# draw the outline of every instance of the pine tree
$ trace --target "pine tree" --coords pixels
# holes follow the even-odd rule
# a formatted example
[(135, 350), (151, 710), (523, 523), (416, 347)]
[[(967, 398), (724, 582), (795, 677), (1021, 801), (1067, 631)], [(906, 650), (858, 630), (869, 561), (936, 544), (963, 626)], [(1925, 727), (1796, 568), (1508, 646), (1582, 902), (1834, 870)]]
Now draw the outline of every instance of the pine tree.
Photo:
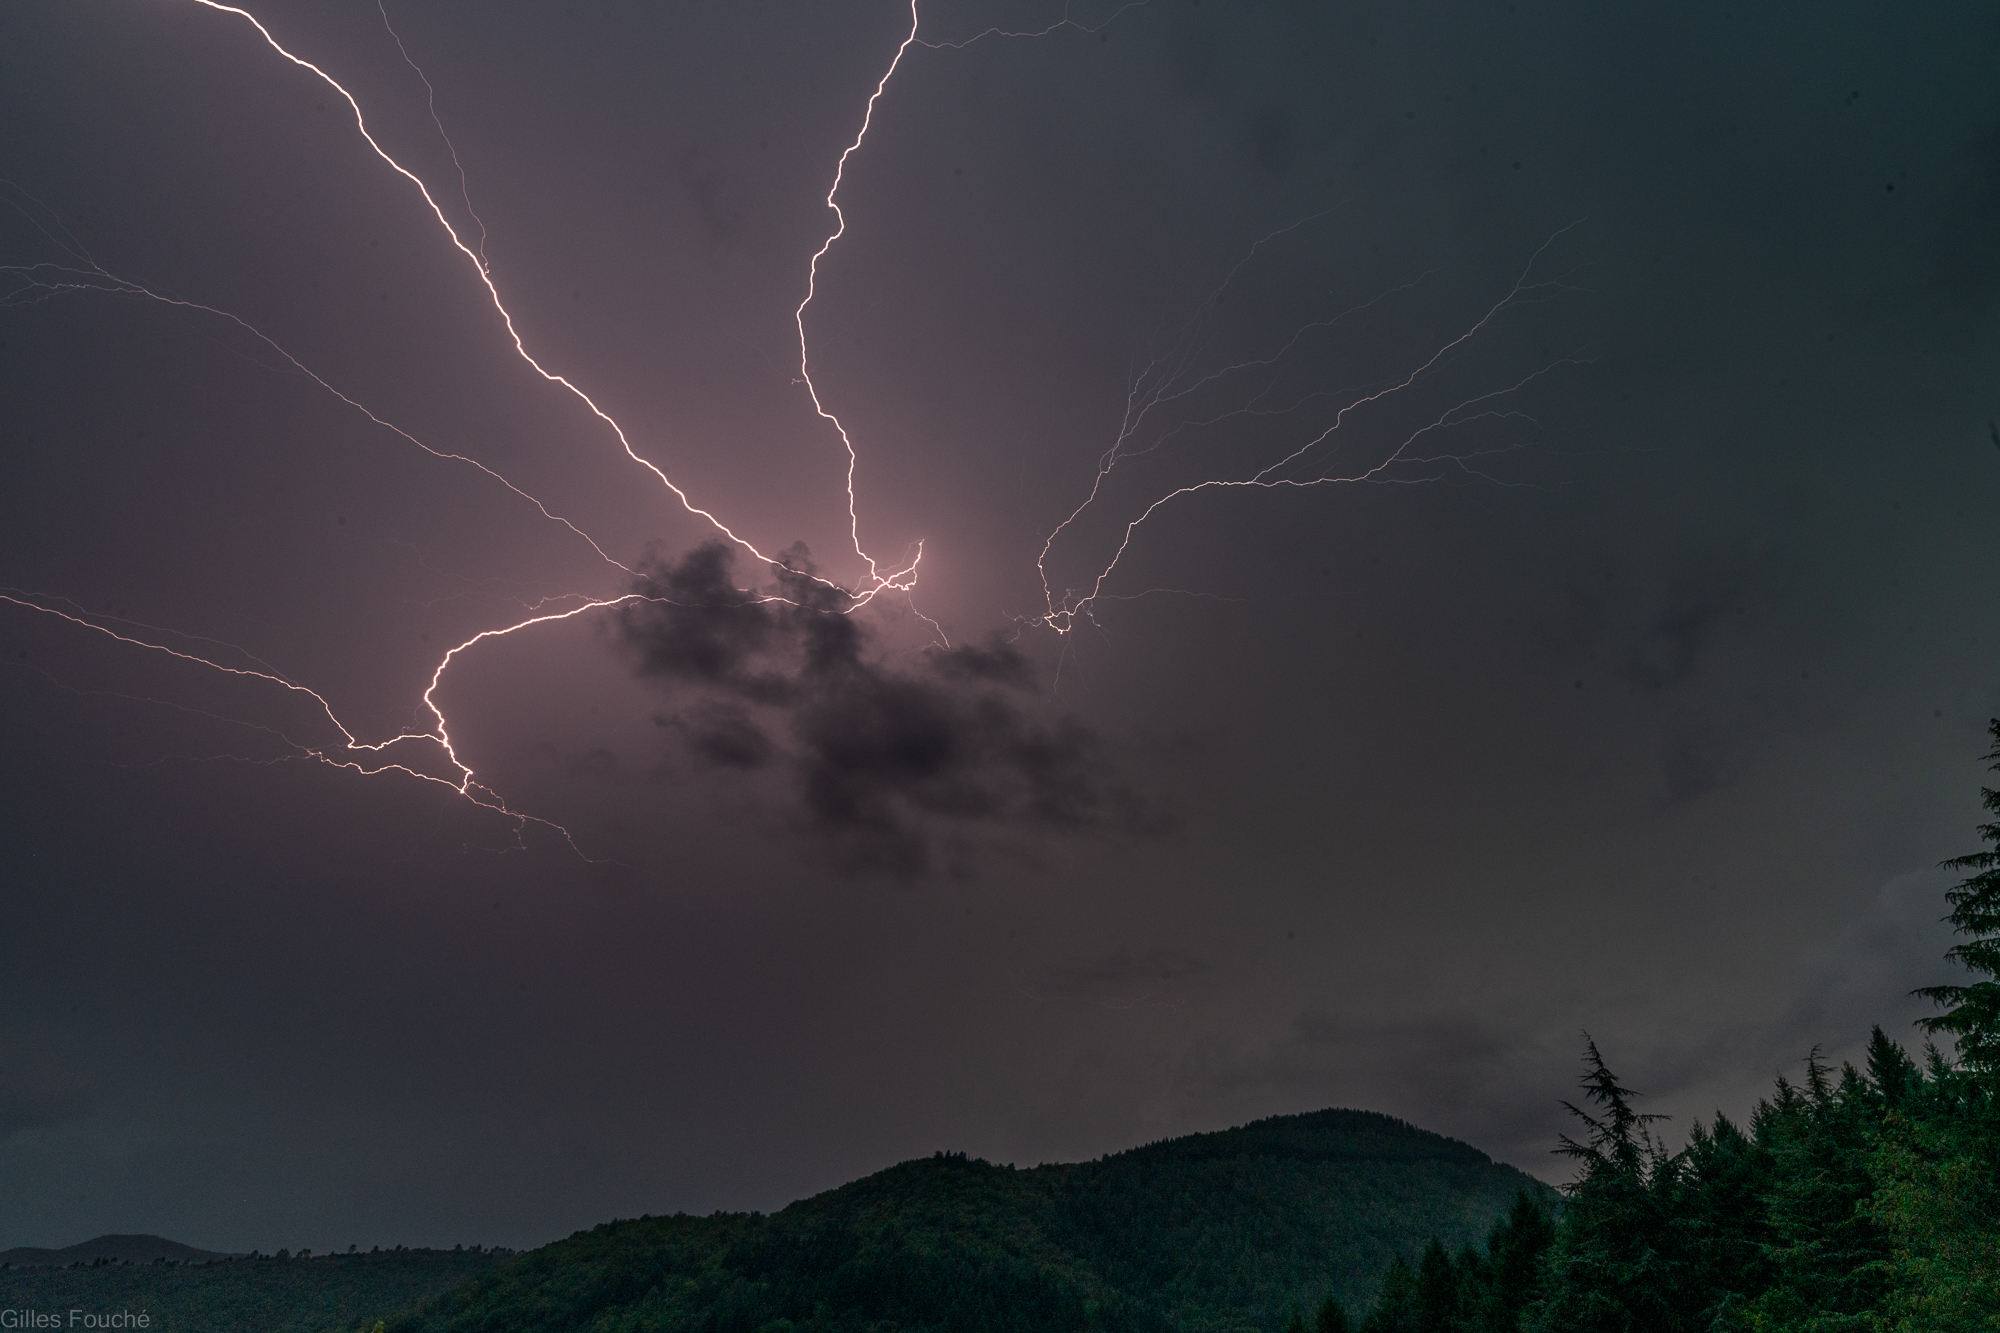
[(1314, 1324), (1313, 1333), (1352, 1333), (1352, 1326), (1344, 1308), (1335, 1297), (1329, 1297), (1319, 1308)]
[[(1417, 1269), (1415, 1306), (1418, 1325), (1426, 1333), (1458, 1333), (1465, 1323), (1465, 1271), (1434, 1236), (1426, 1246)], [(1468, 1255), (1469, 1263), (1465, 1266), (1476, 1270), (1479, 1261), (1476, 1255)]]
[(1496, 1222), (1489, 1234), (1484, 1269), (1486, 1281), (1476, 1326), (1486, 1333), (1517, 1333), (1523, 1316), (1539, 1294), (1543, 1258), (1554, 1237), (1554, 1226), (1547, 1211), (1524, 1192), (1519, 1192), (1508, 1215)]
[(1361, 1333), (1428, 1333), (1422, 1328), (1417, 1309), (1417, 1278), (1401, 1255), (1394, 1255), (1387, 1267), (1375, 1303), (1363, 1321)]
[(1771, 1265), (1765, 1254), (1770, 1237), (1764, 1202), (1776, 1168), (1771, 1153), (1744, 1134), (1733, 1122), (1719, 1112), (1710, 1126), (1694, 1123), (1687, 1144), (1677, 1156), (1669, 1211), (1684, 1268), (1681, 1289), (1683, 1310), (1699, 1328), (1727, 1326), (1732, 1312), (1744, 1306), (1769, 1284)]
[(1851, 1066), (1845, 1067), (1837, 1087), (1815, 1052), (1808, 1057), (1806, 1082), (1802, 1089), (1781, 1078), (1776, 1099), (1759, 1107), (1755, 1124), (1758, 1144), (1771, 1152), (1775, 1171), (1765, 1199), (1772, 1239), (1765, 1249), (1775, 1267), (1774, 1282), (1752, 1306), (1772, 1326), (1821, 1330), (1870, 1329), (1886, 1289), (1889, 1237), (1873, 1217), (1870, 1206), (1876, 1183), (1871, 1169), (1879, 1113), (1870, 1105), (1875, 1096)]
[[(1982, 787), (1983, 806), (1996, 820), (1978, 826), (1978, 833), (1992, 845), (1989, 849), (1944, 861), (1945, 867), (1974, 872), (1946, 894), (1952, 910), (1947, 919), (1965, 941), (1948, 951), (1946, 957), (1989, 979), (1964, 985), (1936, 985), (1916, 991), (1945, 1009), (1945, 1013), (1920, 1020), (1928, 1031), (1949, 1033), (1957, 1043), (1961, 1068), (1986, 1080), (2000, 1079), (2000, 791)], [(1995, 749), (1985, 757), (1994, 771), (2000, 771), (2000, 718), (1989, 723)]]
[(1886, 1112), (1903, 1112), (1924, 1084), (1923, 1075), (1914, 1062), (1902, 1048), (1887, 1037), (1880, 1026), (1872, 1027), (1868, 1053), (1868, 1080), (1876, 1100)]
[(1891, 1247), (1886, 1276), (1888, 1289), (1877, 1327), (1888, 1333), (1987, 1333), (2000, 1325), (2000, 1176), (1996, 1176), (1990, 1151), (1983, 1151), (1965, 1123), (1947, 1118), (1918, 1119), (1890, 1112), (1876, 1142), (1870, 1169), (1878, 1184), (1870, 1205), (1871, 1218), (1886, 1231)]
[[(1982, 804), (1997, 819), (1977, 827), (1990, 848), (1944, 862), (1948, 868), (1972, 872), (1947, 893), (1948, 920), (1962, 940), (1946, 956), (1984, 980), (1918, 990), (1945, 1012), (1919, 1021), (1931, 1032), (1953, 1036), (1959, 1059), (1950, 1062), (1933, 1046), (1927, 1051), (1925, 1072), (1900, 1068), (1885, 1050), (1888, 1076), (1876, 1071), (1875, 1044), (1871, 1043), (1870, 1066), (1887, 1110), (1870, 1165), (1878, 1186), (1870, 1211), (1890, 1239), (1884, 1327), (1902, 1333), (1985, 1333), (2000, 1326), (2000, 792), (1982, 787)], [(1996, 748), (1985, 757), (2000, 772), (2000, 718), (1989, 725)]]
[(1636, 1094), (1617, 1080), (1586, 1033), (1585, 1097), (1598, 1108), (1595, 1115), (1565, 1101), (1564, 1106), (1588, 1129), (1586, 1142), (1563, 1136), (1557, 1151), (1581, 1162), (1582, 1173), (1567, 1189), (1568, 1201), (1549, 1252), (1545, 1292), (1535, 1316), (1536, 1326), (1557, 1333), (1664, 1333), (1684, 1326), (1675, 1315), (1685, 1296), (1674, 1259), (1674, 1238), (1667, 1207), (1676, 1173), (1674, 1164), (1653, 1138), (1647, 1125), (1663, 1117), (1637, 1113), (1631, 1103)]

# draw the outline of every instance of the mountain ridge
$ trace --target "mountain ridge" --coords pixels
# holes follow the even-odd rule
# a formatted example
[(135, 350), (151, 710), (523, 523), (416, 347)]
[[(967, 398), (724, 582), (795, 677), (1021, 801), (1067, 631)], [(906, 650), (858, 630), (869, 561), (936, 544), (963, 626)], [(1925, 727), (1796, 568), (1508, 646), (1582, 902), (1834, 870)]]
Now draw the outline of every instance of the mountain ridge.
[(1481, 1239), (1521, 1192), (1546, 1201), (1554, 1190), (1470, 1145), (1376, 1112), (1330, 1109), (1160, 1140), (1087, 1162), (1017, 1168), (949, 1152), (907, 1161), (775, 1211), (616, 1219), (531, 1251), (390, 1321), (390, 1333), (545, 1333), (588, 1328), (765, 1333), (896, 1333), (1068, 1329), (1126, 1333), (1219, 1333), (1279, 1329), (1293, 1311), (1314, 1309), (1330, 1295), (1358, 1313), (1394, 1255), (1412, 1259), (1433, 1234), (1456, 1246)]

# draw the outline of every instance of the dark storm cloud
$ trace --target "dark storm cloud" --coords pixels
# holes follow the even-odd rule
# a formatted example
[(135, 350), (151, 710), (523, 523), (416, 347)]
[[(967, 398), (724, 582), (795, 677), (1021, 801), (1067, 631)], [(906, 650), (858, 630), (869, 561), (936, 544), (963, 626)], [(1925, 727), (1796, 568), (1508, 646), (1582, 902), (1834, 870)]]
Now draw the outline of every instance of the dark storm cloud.
[(924, 651), (917, 671), (898, 670), (873, 653), (869, 634), (844, 591), (817, 578), (803, 546), (787, 551), (763, 591), (737, 587), (730, 548), (711, 542), (672, 562), (646, 564), (636, 588), (649, 597), (622, 610), (618, 627), (642, 674), (698, 696), (657, 720), (680, 733), (693, 760), (714, 769), (782, 770), (792, 782), (808, 828), (831, 841), (845, 868), (908, 875), (933, 869), (939, 844), (977, 828), (1076, 833), (1109, 827), (1132, 833), (1160, 827), (1116, 776), (1097, 737), (1071, 718), (1038, 723), (1024, 714), (1019, 698), (1033, 689), (1030, 662), (1001, 640)]
[(663, 715), (657, 720), (682, 730), (692, 751), (701, 759), (714, 766), (750, 769), (764, 767), (775, 755), (775, 745), (741, 705), (712, 703), (694, 707), (675, 715)]
[(1620, 666), (1620, 674), (1649, 692), (1661, 692), (1695, 677), (1718, 628), (1736, 611), (1748, 576), (1748, 570), (1735, 570), (1684, 577), (1671, 585), (1662, 608)]

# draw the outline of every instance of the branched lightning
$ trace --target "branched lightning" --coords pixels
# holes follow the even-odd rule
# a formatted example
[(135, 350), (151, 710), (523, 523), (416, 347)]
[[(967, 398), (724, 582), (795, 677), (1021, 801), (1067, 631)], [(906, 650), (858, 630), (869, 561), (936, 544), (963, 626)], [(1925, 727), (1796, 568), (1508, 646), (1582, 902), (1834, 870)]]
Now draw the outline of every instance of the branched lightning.
[[(434, 725), (377, 741), (362, 741), (340, 720), (324, 695), (258, 662), (265, 670), (248, 669), (118, 632), (80, 610), (74, 614), (50, 603), (62, 600), (0, 591), (0, 600), (99, 633), (119, 642), (237, 677), (253, 678), (311, 698), (341, 737), (338, 748), (313, 746), (286, 739), (296, 756), (367, 774), (393, 772), (449, 787), (462, 797), (513, 820), (518, 831), (530, 822), (553, 829), (576, 848), (568, 829), (513, 809), (462, 759), (436, 695), (446, 671), (460, 655), (485, 640), (637, 600), (663, 600), (635, 593), (606, 598), (579, 597), (578, 604), (479, 632), (448, 650), (435, 667), (420, 698)], [(358, 132), (381, 161), (414, 186), (454, 248), (471, 263), (521, 360), (543, 379), (568, 391), (611, 430), (627, 456), (653, 474), (688, 512), (707, 521), (728, 540), (768, 566), (782, 565), (700, 506), (657, 465), (636, 452), (624, 428), (584, 390), (531, 355), (501, 295), (484, 254), (486, 228), (472, 207), (463, 167), (436, 113), (435, 91), (397, 34), (380, 0), (383, 23), (403, 57), (426, 86), (429, 112), (453, 157), (467, 211), (481, 230), (477, 247), (468, 246), (426, 183), (385, 150), (370, 130), (358, 100), (326, 70), (286, 48), (252, 12), (217, 0), (190, 0), (194, 4), (242, 19), (283, 59), (323, 81), (349, 106)], [(166, 294), (102, 268), (58, 222), (59, 237), (11, 196), (6, 200), (80, 267), (47, 264), (0, 266), (0, 306), (24, 305), (79, 292), (134, 296), (215, 316), (241, 328), (334, 397), (434, 457), (473, 466), (582, 539), (603, 560), (630, 576), (632, 569), (609, 554), (588, 533), (478, 459), (436, 449), (337, 388), (261, 330), (228, 310)], [(848, 613), (885, 591), (911, 591), (922, 555), (921, 542), (907, 565), (885, 575), (860, 546), (853, 483), (857, 455), (843, 425), (821, 406), (806, 368), (803, 321), (818, 263), (846, 226), (835, 199), (848, 157), (861, 146), (881, 94), (915, 36), (916, 8), (912, 0), (912, 28), (869, 100), (861, 131), (841, 157), (827, 202), (840, 224), (811, 260), (807, 297), (796, 313), (801, 335), (801, 372), (818, 413), (835, 426), (848, 450), (848, 509), (856, 550), (868, 565), (867, 585), (855, 592), (810, 573), (804, 575), (846, 596)], [(404, 742), (434, 743), (457, 777), (451, 780), (381, 756)], [(944, 630), (931, 617), (922, 617), (941, 638)]]
[(54, 265), (0, 266), (0, 279), (11, 279), (12, 285), (0, 292), (0, 307), (34, 303), (65, 294), (83, 292), (141, 297), (167, 305), (214, 315), (247, 332), (298, 371), (334, 397), (431, 456), (473, 467), (534, 506), (544, 517), (563, 526), (587, 543), (602, 560), (629, 574), (631, 569), (605, 552), (599, 543), (570, 520), (549, 510), (545, 504), (484, 463), (472, 457), (436, 449), (398, 425), (382, 417), (326, 380), (268, 335), (235, 314), (212, 306), (167, 295), (113, 274), (92, 262), (87, 269), (72, 269)]
[[(1248, 476), (1211, 478), (1172, 488), (1146, 504), (1136, 517), (1127, 522), (1114, 553), (1086, 587), (1055, 594), (1045, 564), (1058, 537), (1097, 500), (1104, 483), (1119, 461), (1150, 450), (1127, 451), (1126, 445), (1152, 410), (1242, 370), (1267, 367), (1282, 359), (1307, 331), (1328, 326), (1420, 281), (1421, 277), (1329, 319), (1301, 326), (1276, 354), (1241, 361), (1189, 379), (1187, 369), (1192, 357), (1192, 329), (1163, 374), (1160, 361), (1149, 362), (1130, 382), (1124, 416), (1113, 442), (1100, 459), (1092, 485), (1084, 500), (1050, 532), (1036, 561), (1046, 603), (1036, 622), (1066, 636), (1095, 602), (1105, 599), (1104, 587), (1124, 557), (1138, 529), (1164, 506), (1184, 497), (1208, 491), (1251, 489), (1307, 489), (1321, 486), (1414, 480), (1387, 476), (1399, 464), (1448, 462), (1490, 481), (1494, 479), (1470, 467), (1470, 460), (1495, 450), (1421, 457), (1412, 452), (1418, 441), (1436, 431), (1503, 414), (1493, 410), (1471, 412), (1473, 407), (1518, 391), (1553, 367), (1543, 367), (1510, 386), (1461, 401), (1404, 437), (1389, 453), (1358, 473), (1307, 470), (1306, 476), (1293, 475), (1339, 430), (1352, 412), (1404, 393), (1454, 351), (1474, 338), (1503, 312), (1533, 293), (1563, 285), (1557, 280), (1530, 281), (1537, 263), (1555, 241), (1577, 224), (1570, 223), (1553, 234), (1539, 246), (1509, 289), (1468, 326), (1402, 377), (1343, 403), (1328, 426)], [(1311, 218), (1263, 236), (1226, 276), (1200, 309), (1207, 311), (1261, 247)]]
[(1065, 28), (1073, 28), (1088, 35), (1094, 35), (1102, 31), (1128, 10), (1145, 6), (1150, 0), (1128, 0), (1109, 15), (1095, 24), (1080, 23), (1071, 17), (1066, 6), (1063, 18), (1040, 29), (1019, 31), (990, 27), (968, 38), (959, 41), (917, 42), (932, 50), (962, 50), (986, 38), (1028, 38), (1045, 37)]
[[(1423, 453), (1431, 436), (1474, 421), (1524, 418), (1496, 403), (1548, 368), (1500, 390), (1464, 399), (1407, 434), (1388, 455), (1362, 471), (1334, 472), (1324, 447), (1352, 413), (1404, 392), (1511, 306), (1551, 283), (1530, 281), (1543, 244), (1504, 297), (1407, 375), (1347, 397), (1328, 426), (1248, 475), (1208, 478), (1166, 490), (1126, 523), (1113, 555), (1084, 587), (1055, 591), (1047, 565), (1060, 539), (1102, 500), (1106, 482), (1120, 463), (1158, 449), (1184, 426), (1212, 425), (1239, 416), (1285, 415), (1327, 391), (1317, 390), (1279, 409), (1264, 406), (1277, 380), (1227, 412), (1173, 426), (1141, 449), (1135, 442), (1154, 417), (1209, 387), (1280, 365), (1304, 338), (1422, 282), (1424, 275), (1323, 320), (1306, 323), (1272, 352), (1197, 372), (1204, 316), (1262, 249), (1322, 216), (1319, 212), (1279, 228), (1255, 242), (1204, 302), (1174, 348), (1137, 369), (1127, 385), (1122, 418), (1083, 499), (1048, 533), (1034, 562), (1044, 593), (1041, 613), (1015, 620), (1068, 635), (1099, 601), (1125, 601), (1170, 594), (1228, 600), (1210, 593), (1158, 587), (1122, 594), (1105, 590), (1140, 528), (1164, 505), (1209, 490), (1301, 488), (1394, 480), (1399, 465), (1444, 462), (1481, 476), (1476, 459), (1505, 449)], [(443, 788), (512, 822), (517, 841), (530, 825), (547, 828), (578, 848), (568, 829), (510, 806), (465, 760), (437, 695), (452, 664), (486, 641), (629, 603), (670, 600), (637, 591), (607, 597), (565, 592), (523, 606), (523, 618), (472, 634), (438, 658), (420, 695), (424, 725), (380, 740), (365, 740), (341, 721), (326, 696), (236, 645), (95, 612), (59, 596), (0, 587), (0, 602), (109, 638), (123, 645), (309, 699), (339, 739), (327, 743), (296, 739), (281, 730), (174, 704), (168, 706), (265, 731), (288, 747), (284, 759), (315, 762), (365, 775), (395, 773)], [(858, 130), (839, 155), (824, 202), (835, 224), (807, 262), (804, 295), (793, 313), (798, 339), (798, 377), (817, 417), (830, 425), (846, 453), (845, 492), (851, 544), (867, 572), (850, 588), (800, 569), (792, 571), (840, 595), (830, 614), (849, 614), (886, 592), (899, 593), (946, 647), (950, 642), (941, 623), (916, 609), (913, 594), (924, 543), (901, 565), (887, 572), (861, 541), (856, 483), (861, 456), (847, 425), (824, 402), (812, 372), (806, 313), (817, 297), (821, 264), (849, 226), (839, 199), (850, 161), (863, 148), (882, 99), (912, 48), (953, 53), (985, 39), (1044, 37), (1066, 28), (1093, 35), (1147, 0), (1128, 0), (1096, 25), (1069, 16), (1034, 32), (990, 28), (959, 41), (920, 39), (919, 0), (908, 0), (908, 27), (866, 102)], [(435, 90), (392, 24), (384, 0), (377, 0), (384, 27), (426, 90), (428, 111), (451, 156), (464, 208), (480, 234), (469, 245), (425, 181), (381, 146), (354, 95), (321, 66), (291, 51), (249, 10), (217, 0), (187, 2), (247, 23), (276, 55), (325, 84), (350, 107), (356, 130), (379, 160), (416, 190), (450, 244), (471, 265), (520, 360), (543, 380), (568, 392), (609, 430), (626, 456), (653, 476), (683, 509), (767, 567), (787, 567), (701, 506), (659, 466), (637, 451), (624, 428), (586, 390), (530, 353), (486, 257), (487, 227), (473, 207), (465, 170), (437, 112)], [(605, 563), (632, 579), (639, 576), (582, 528), (479, 459), (435, 448), (336, 386), (250, 322), (228, 311), (117, 275), (100, 265), (51, 212), (54, 227), (15, 198), (16, 186), (4, 198), (73, 262), (0, 266), (0, 307), (27, 305), (79, 293), (141, 298), (227, 322), (272, 350), (286, 365), (371, 422), (439, 460), (473, 467), (585, 543)], [(418, 750), (432, 755), (430, 772), (415, 755)], [(786, 600), (762, 593), (754, 601)]]
[(846, 217), (836, 201), (849, 159), (861, 147), (872, 124), (875, 109), (909, 47), (917, 41), (918, 17), (917, 0), (910, 0), (910, 28), (868, 100), (861, 125), (853, 141), (842, 151), (824, 204), (835, 214), (836, 227), (812, 256), (808, 266), (807, 291), (794, 315), (799, 337), (800, 378), (810, 397), (816, 414), (834, 426), (848, 455), (846, 483), (851, 538), (856, 552), (868, 565), (870, 578), (882, 584), (875, 559), (867, 555), (860, 542), (854, 481), (859, 457), (845, 425), (823, 405), (810, 373), (808, 344), (805, 329), (805, 311), (816, 295), (819, 263), (846, 231)]
[(377, 0), (384, 27), (396, 43), (399, 53), (425, 86), (427, 97), (427, 107), (430, 117), (449, 153), (460, 183), (460, 193), (468, 214), (479, 228), (480, 234), (476, 257), (482, 271), (488, 268), (485, 251), (488, 230), (471, 203), (469, 183), (463, 165), (436, 109), (436, 93), (427, 76), (411, 55), (389, 19), (385, 0)]
[[(301, 742), (267, 727), (293, 747), (295, 757), (366, 775), (392, 772), (445, 787), (475, 804), (508, 818), (518, 831), (533, 823), (556, 832), (575, 850), (582, 853), (567, 829), (557, 823), (511, 808), (499, 794), (476, 780), (474, 770), (459, 757), (444, 714), (434, 698), (445, 670), (459, 653), (487, 638), (578, 615), (591, 610), (643, 599), (641, 593), (593, 600), (572, 609), (531, 617), (501, 629), (482, 631), (449, 650), (433, 672), (421, 699), (436, 723), (432, 730), (402, 733), (377, 742), (362, 741), (342, 723), (325, 696), (279, 673), (231, 666), (212, 659), (120, 633), (83, 615), (70, 613), (26, 597), (0, 591), (0, 601), (62, 620), (127, 645), (239, 678), (259, 680), (311, 699), (341, 738), (338, 748)], [(383, 756), (392, 748), (406, 742), (433, 743), (458, 776), (453, 780)]]
[[(488, 294), (519, 357), (542, 378), (567, 390), (611, 430), (627, 456), (653, 474), (688, 512), (707, 521), (727, 539), (766, 565), (780, 563), (730, 528), (709, 511), (694, 504), (690, 497), (658, 466), (635, 451), (623, 427), (577, 384), (540, 363), (529, 351), (485, 262), (462, 238), (423, 180), (388, 153), (369, 131), (362, 108), (350, 92), (322, 68), (288, 50), (250, 11), (215, 0), (188, 0), (193, 4), (239, 17), (254, 27), (269, 47), (288, 62), (315, 75), (342, 98), (353, 112), (356, 128), (378, 158), (415, 187), (457, 251), (465, 256)], [(871, 586), (863, 596), (864, 600), (913, 577), (919, 555), (908, 567), (889, 576), (879, 575), (870, 560)]]

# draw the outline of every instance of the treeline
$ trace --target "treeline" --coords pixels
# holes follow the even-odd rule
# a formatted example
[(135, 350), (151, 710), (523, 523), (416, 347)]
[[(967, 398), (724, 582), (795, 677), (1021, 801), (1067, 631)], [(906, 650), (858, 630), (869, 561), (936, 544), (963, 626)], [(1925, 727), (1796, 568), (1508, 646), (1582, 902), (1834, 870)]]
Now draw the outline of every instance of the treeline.
[(1279, 1329), (1289, 1309), (1366, 1300), (1389, 1257), (1440, 1234), (1455, 1246), (1482, 1236), (1520, 1191), (1552, 1199), (1553, 1191), (1469, 1146), (1374, 1113), (1330, 1110), (1166, 1141), (1091, 1162), (1019, 1170), (950, 1154), (908, 1162), (769, 1214), (654, 1217), (608, 1223), (529, 1253), (386, 1323), (385, 1333), (569, 1333), (584, 1328), (649, 1333), (1231, 1333)]
[(342, 1333), (371, 1328), (379, 1321), (502, 1266), (512, 1253), (497, 1249), (397, 1249), (368, 1253), (242, 1257), (191, 1262), (98, 1262), (66, 1267), (36, 1266), (0, 1270), (0, 1329), (16, 1326), (4, 1323), (4, 1311), (60, 1311), (66, 1328), (69, 1310), (146, 1313), (148, 1333)]
[[(1434, 1240), (1415, 1266), (1395, 1259), (1360, 1327), (1363, 1333), (1661, 1333), (1975, 1333), (2000, 1331), (2000, 819), (1979, 828), (1990, 849), (1946, 864), (1971, 873), (1947, 895), (1950, 922), (1963, 940), (1946, 955), (1980, 979), (1921, 991), (1943, 1010), (1923, 1025), (1955, 1039), (1955, 1059), (1928, 1045), (1921, 1065), (1876, 1027), (1863, 1071), (1846, 1064), (1837, 1072), (1810, 1056), (1801, 1082), (1782, 1079), (1742, 1129), (1724, 1117), (1694, 1127), (1681, 1150), (1666, 1151), (1592, 1042), (1586, 1046), (1585, 1107), (1569, 1106), (1581, 1129), (1559, 1147), (1580, 1166), (1553, 1218), (1525, 1197), (1480, 1248), (1451, 1252)], [(1346, 1314), (1330, 1302), (1317, 1313), (1316, 1333), (1347, 1333)], [(2000, 792), (1984, 790), (1985, 808), (2000, 817)], [(1992, 762), (2000, 771), (2000, 721), (1994, 721)]]

